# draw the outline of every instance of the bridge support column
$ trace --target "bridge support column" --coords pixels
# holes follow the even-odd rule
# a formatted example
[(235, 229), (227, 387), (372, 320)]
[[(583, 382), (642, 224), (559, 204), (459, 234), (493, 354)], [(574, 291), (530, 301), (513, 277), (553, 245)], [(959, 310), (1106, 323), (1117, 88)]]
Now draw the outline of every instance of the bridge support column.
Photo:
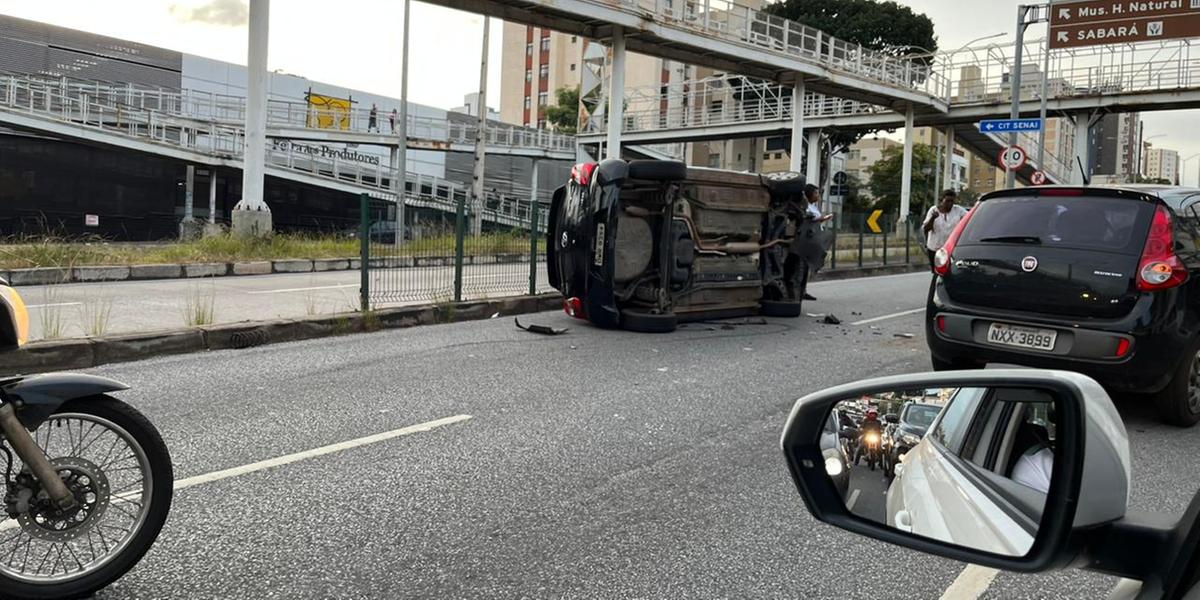
[(804, 124), (803, 101), (805, 93), (805, 84), (802, 79), (798, 79), (792, 89), (792, 122), (789, 171), (799, 173), (803, 170), (802, 155)]
[(815, 129), (808, 132), (808, 137), (806, 153), (807, 164), (806, 175), (806, 182), (810, 184), (819, 186), (820, 178), (821, 136), (821, 130)]
[(233, 210), (231, 216), (233, 234), (239, 235), (260, 236), (270, 235), (273, 227), (271, 212), (264, 200), (266, 132), (266, 110), (269, 75), (267, 69), (269, 25), (269, 0), (250, 0), (248, 22), (248, 77), (244, 144), (243, 195)]
[(1075, 128), (1074, 141), (1073, 164), (1070, 165), (1071, 171), (1070, 184), (1075, 185), (1082, 185), (1091, 178), (1087, 170), (1090, 164), (1090, 131), (1095, 119), (1095, 114), (1090, 111), (1081, 111), (1073, 115)]
[(900, 211), (898, 223), (903, 223), (907, 221), (911, 203), (911, 192), (913, 157), (913, 150), (915, 134), (913, 106), (909, 104), (906, 109), (905, 118), (905, 132), (902, 162), (900, 203)]
[(623, 113), (625, 89), (626, 49), (624, 32), (622, 26), (614, 26), (612, 36), (612, 66), (610, 75), (609, 98), (606, 149), (605, 157), (609, 159), (619, 159), (621, 155), (621, 137), (624, 119)]
[[(942, 187), (946, 189), (952, 189), (954, 147), (956, 142), (955, 137), (955, 131), (953, 125), (948, 125), (945, 129), (946, 146), (945, 147), (942, 183)], [(941, 190), (935, 190), (935, 193), (940, 200)]]

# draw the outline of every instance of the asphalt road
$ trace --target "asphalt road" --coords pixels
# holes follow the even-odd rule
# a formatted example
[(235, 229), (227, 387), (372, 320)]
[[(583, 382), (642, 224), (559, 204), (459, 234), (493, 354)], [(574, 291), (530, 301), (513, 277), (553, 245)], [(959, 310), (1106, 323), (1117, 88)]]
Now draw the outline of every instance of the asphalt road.
[[(30, 308), (32, 340), (50, 337), (76, 337), (94, 333), (100, 315), (108, 315), (100, 332), (104, 334), (139, 332), (177, 328), (196, 324), (189, 306), (209, 306), (212, 322), (221, 323), (278, 318), (292, 318), (352, 311), (359, 308), (360, 271), (335, 271), (331, 272), (187, 279), (87, 283), (18, 287)], [(451, 299), (453, 291), (453, 267), (426, 267), (374, 271), (371, 288), (382, 295), (372, 303), (376, 307), (435, 302)], [(528, 293), (529, 263), (464, 265), (464, 299), (479, 299)], [(539, 292), (550, 291), (543, 263), (538, 269)]]
[[(597, 330), (559, 313), (543, 313), (528, 320), (572, 329), (566, 336), (543, 337), (519, 331), (506, 319), (415, 328), (242, 350), (165, 358), (95, 369), (135, 386), (120, 396), (146, 412), (165, 434), (180, 480), (440, 419), (469, 414), (435, 429), (206, 482), (202, 477), (177, 493), (172, 515), (157, 545), (128, 576), (98, 596), (103, 599), (434, 598), (939, 598), (964, 572), (964, 564), (918, 554), (834, 529), (811, 519), (791, 482), (778, 447), (779, 434), (794, 399), (808, 392), (862, 377), (927, 370), (920, 309), (929, 276), (917, 274), (815, 284), (807, 312), (835, 312), (846, 324), (825, 325), (810, 317), (739, 325), (692, 324), (663, 336)], [(1180, 513), (1200, 484), (1194, 458), (1200, 450), (1198, 433), (1162, 426), (1137, 405), (1121, 406), (1133, 440), (1133, 507)], [(974, 572), (962, 598), (1097, 598), (1108, 591), (1113, 578), (1074, 571), (1040, 576)]]

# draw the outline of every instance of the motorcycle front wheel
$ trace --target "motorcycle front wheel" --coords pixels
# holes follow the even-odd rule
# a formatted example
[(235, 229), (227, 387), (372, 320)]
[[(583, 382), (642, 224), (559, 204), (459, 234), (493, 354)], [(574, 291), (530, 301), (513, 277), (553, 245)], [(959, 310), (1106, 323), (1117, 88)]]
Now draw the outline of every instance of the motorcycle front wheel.
[(140, 412), (108, 395), (74, 400), (63, 405), (31, 434), (38, 446), (42, 448), (77, 500), (74, 508), (58, 512), (14, 455), (13, 481), (8, 482), (8, 494), (17, 517), (0, 514), (0, 598), (19, 600), (46, 598), (84, 598), (111, 584), (135, 566), (153, 544), (167, 519), (173, 493), (173, 476), (170, 455), (158, 431)]

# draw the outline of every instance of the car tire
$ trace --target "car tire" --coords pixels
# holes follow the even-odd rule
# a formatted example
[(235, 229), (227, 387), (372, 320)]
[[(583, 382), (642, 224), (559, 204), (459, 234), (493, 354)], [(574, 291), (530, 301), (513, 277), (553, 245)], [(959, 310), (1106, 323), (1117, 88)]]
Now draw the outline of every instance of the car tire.
[(782, 195), (801, 195), (806, 187), (806, 179), (804, 175), (796, 172), (781, 172), (762, 176), (764, 183), (772, 192)]
[(656, 181), (676, 181), (686, 179), (687, 175), (687, 166), (683, 162), (658, 160), (635, 160), (628, 163), (627, 177), (633, 179)]
[(621, 324), (623, 328), (631, 331), (643, 333), (669, 333), (675, 331), (678, 323), (676, 315), (672, 313), (657, 314), (630, 310), (622, 310), (621, 315)]
[(1159, 416), (1166, 423), (1180, 427), (1191, 427), (1200, 421), (1200, 352), (1193, 350), (1190, 358), (1182, 361), (1168, 385), (1155, 398)]
[(761, 300), (759, 314), (768, 317), (793, 318), (801, 316), (802, 312), (802, 302), (779, 301)]
[(931, 354), (931, 362), (933, 371), (945, 371), (964, 370), (980, 368), (980, 366), (976, 364), (960, 359), (947, 361), (939, 358)]

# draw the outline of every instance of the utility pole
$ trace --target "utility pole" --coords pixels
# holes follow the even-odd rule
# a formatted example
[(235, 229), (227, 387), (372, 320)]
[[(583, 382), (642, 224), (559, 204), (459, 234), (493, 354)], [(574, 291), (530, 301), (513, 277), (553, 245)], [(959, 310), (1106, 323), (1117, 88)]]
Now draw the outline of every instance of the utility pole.
[(483, 212), (485, 206), (484, 195), (486, 142), (487, 120), (487, 89), (489, 38), (490, 19), (484, 15), (482, 42), (482, 51), (479, 93), (477, 105), (478, 114), (475, 147), (475, 159), (472, 192), (472, 204), (471, 235), (481, 235)]
[(400, 106), (398, 113), (399, 128), (397, 149), (394, 155), (395, 162), (392, 166), (393, 170), (392, 182), (397, 203), (397, 225), (394, 243), (399, 246), (404, 244), (406, 237), (405, 229), (406, 219), (406, 203), (407, 161), (406, 157), (408, 133), (408, 72), (410, 17), (410, 0), (405, 0), (403, 14), (401, 80)]
[[(1016, 37), (1014, 44), (1014, 63), (1010, 72), (1011, 94), (1011, 105), (1010, 118), (1014, 120), (1020, 118), (1021, 87), (1024, 53), (1024, 34), (1029, 25), (1045, 21), (1049, 22), (1049, 5), (1019, 5), (1018, 10)], [(1006, 169), (1006, 189), (1013, 189), (1016, 184), (1016, 171)], [(1018, 133), (1014, 130), (1009, 136), (1010, 147), (1018, 144)]]
[(1048, 0), (1047, 9), (1047, 32), (1043, 49), (1043, 64), (1041, 76), (1040, 104), (1039, 115), (1041, 126), (1038, 133), (1037, 166), (1040, 170), (1046, 171), (1045, 156), (1047, 106), (1047, 100), (1050, 59), (1050, 45), (1049, 16), (1053, 14), (1054, 0)]
[(231, 213), (232, 232), (238, 235), (266, 236), (272, 233), (272, 215), (264, 199), (266, 134), (266, 114), (269, 79), (267, 68), (269, 29), (269, 0), (249, 0), (248, 29), (247, 95), (243, 157), (243, 195)]

